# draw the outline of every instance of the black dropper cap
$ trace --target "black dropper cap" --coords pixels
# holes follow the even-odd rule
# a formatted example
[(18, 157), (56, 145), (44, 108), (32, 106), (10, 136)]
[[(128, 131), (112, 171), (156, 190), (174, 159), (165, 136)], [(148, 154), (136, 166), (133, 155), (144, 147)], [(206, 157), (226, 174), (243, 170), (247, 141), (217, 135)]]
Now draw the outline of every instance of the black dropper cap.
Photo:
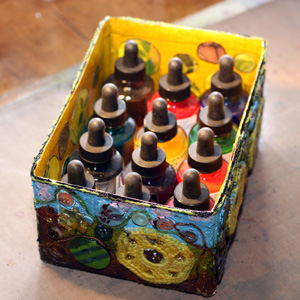
[(190, 96), (190, 81), (188, 77), (182, 73), (183, 64), (180, 58), (174, 57), (169, 61), (168, 68), (168, 73), (162, 76), (159, 81), (159, 92), (160, 96), (166, 99), (170, 99), (172, 101), (177, 102), (182, 101), (186, 99)]
[(242, 92), (242, 81), (241, 77), (238, 73), (234, 72), (234, 62), (233, 58), (229, 55), (223, 55), (219, 61), (219, 70), (212, 76), (211, 83), (211, 90), (220, 92), (224, 97), (230, 97), (239, 96)]
[(95, 103), (94, 108), (96, 115), (102, 119), (107, 127), (112, 127), (117, 128), (123, 126), (126, 121), (127, 116), (126, 103), (118, 97), (118, 90), (116, 86), (112, 83), (108, 83), (103, 86), (102, 91), (102, 98)]
[(165, 142), (170, 140), (176, 136), (177, 132), (177, 122), (176, 118), (174, 114), (168, 111), (167, 106), (167, 102), (162, 98), (158, 98), (153, 101), (152, 107), (152, 111), (147, 114), (144, 120), (144, 131), (150, 131), (155, 133), (157, 137), (159, 142)]
[(188, 163), (191, 168), (195, 168), (197, 170), (201, 173), (211, 173), (216, 171), (221, 168), (222, 164), (222, 150), (220, 146), (214, 142), (214, 133), (211, 128), (206, 127), (202, 127), (198, 132), (197, 137), (197, 141), (190, 145), (188, 152)]
[(115, 77), (119, 80), (123, 80), (137, 82), (143, 80), (143, 79), (145, 75), (145, 65), (144, 61), (140, 58), (138, 56), (138, 47), (137, 43), (133, 40), (128, 40), (125, 45), (124, 56), (116, 60), (115, 65)]
[(183, 181), (177, 185), (174, 191), (174, 206), (181, 208), (195, 210), (209, 210), (210, 203), (209, 192), (208, 188), (204, 183), (200, 182), (200, 175), (196, 169), (192, 169), (192, 168), (185, 171), (183, 175)]
[(79, 186), (90, 188), (94, 188), (94, 179), (92, 175), (86, 172), (84, 166), (82, 162), (78, 160), (73, 160), (68, 163), (67, 168), (67, 172), (68, 173), (63, 176), (61, 181)]
[(84, 164), (84, 165), (88, 167), (92, 167), (96, 165), (102, 165), (109, 161), (112, 158), (114, 149), (113, 146), (113, 138), (107, 133), (105, 133), (105, 124), (103, 120), (99, 118), (94, 118), (89, 121), (88, 126), (88, 132), (84, 133), (80, 138), (79, 145), (79, 151), (80, 159)]
[(142, 177), (146, 177), (150, 178), (157, 177), (161, 175), (165, 172), (167, 166), (165, 153), (162, 149), (157, 147), (158, 140), (155, 134), (151, 132), (147, 132), (142, 135), (141, 140), (141, 146), (134, 150), (132, 154), (132, 171), (139, 173)]
[(124, 186), (119, 187), (118, 191), (117, 189), (117, 194), (119, 195), (128, 197), (142, 200), (147, 201), (149, 201), (151, 197), (149, 190), (144, 186), (142, 184), (142, 180), (141, 175), (135, 172), (131, 172), (126, 175), (125, 179)]
[(232, 114), (229, 108), (224, 106), (224, 98), (222, 94), (218, 92), (214, 92), (209, 95), (208, 100), (208, 105), (202, 109), (199, 115), (200, 128), (207, 127), (211, 128), (216, 136), (220, 136), (225, 135), (231, 132), (233, 127)]

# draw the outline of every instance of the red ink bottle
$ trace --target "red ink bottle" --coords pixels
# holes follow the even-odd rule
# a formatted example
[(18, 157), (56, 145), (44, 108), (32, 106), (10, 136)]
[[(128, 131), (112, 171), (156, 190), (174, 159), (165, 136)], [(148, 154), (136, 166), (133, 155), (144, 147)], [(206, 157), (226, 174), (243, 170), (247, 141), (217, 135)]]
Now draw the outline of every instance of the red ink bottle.
[(144, 61), (138, 57), (138, 44), (133, 40), (128, 40), (125, 45), (124, 56), (116, 60), (115, 65), (115, 72), (106, 79), (105, 83), (113, 83), (117, 86), (120, 99), (124, 100), (126, 102), (128, 114), (134, 119), (138, 127), (143, 125), (143, 120), (147, 112), (147, 101), (153, 93), (154, 85), (153, 81), (149, 75), (146, 75), (146, 70)]
[(201, 180), (208, 188), (210, 192), (211, 197), (215, 200), (222, 185), (226, 177), (228, 165), (222, 158), (222, 150), (220, 146), (214, 142), (214, 132), (210, 128), (204, 127), (198, 131), (197, 138), (197, 142), (190, 145), (188, 152), (188, 159), (183, 162), (179, 168), (177, 174), (178, 181), (181, 182), (183, 179), (183, 175), (186, 170), (190, 168), (194, 168), (201, 173)]
[(212, 76), (211, 81), (211, 89), (206, 91), (201, 98), (201, 106), (204, 107), (208, 105), (208, 97), (210, 93), (216, 91), (220, 92), (223, 96), (225, 105), (230, 109), (233, 115), (233, 122), (239, 125), (247, 102), (248, 97), (248, 93), (242, 89), (242, 79), (240, 75), (234, 71), (234, 62), (233, 58), (229, 55), (223, 55), (219, 61), (219, 70)]
[(137, 133), (135, 137), (135, 148), (139, 147), (141, 143), (141, 137), (144, 132), (150, 131), (156, 134), (158, 141), (158, 146), (165, 151), (166, 157), (167, 162), (174, 167), (175, 171), (187, 156), (188, 144), (188, 140), (187, 136), (185, 132), (181, 127), (177, 125), (177, 121), (175, 115), (167, 110), (167, 102), (162, 98), (157, 98), (153, 103), (152, 111), (147, 114), (144, 120), (144, 126)]
[(113, 84), (109, 83), (104, 85), (102, 89), (102, 98), (97, 101), (94, 106), (94, 111), (96, 115), (102, 119), (105, 123), (105, 131), (111, 135), (114, 143), (114, 147), (122, 156), (126, 165), (131, 159), (131, 155), (134, 148), (134, 143), (133, 139), (135, 132), (136, 128), (134, 120), (130, 117), (127, 117), (126, 103), (118, 97), (118, 92), (117, 87)]
[(155, 99), (159, 97), (166, 99), (168, 106), (168, 110), (173, 113), (176, 117), (179, 126), (183, 128), (188, 135), (191, 128), (197, 123), (200, 106), (199, 101), (195, 95), (190, 91), (190, 81), (188, 77), (182, 73), (182, 61), (178, 57), (174, 57), (169, 61), (168, 68), (168, 73), (160, 78), (159, 83), (159, 91), (154, 94), (151, 99), (147, 102), (148, 112), (152, 110), (152, 104)]
[(106, 192), (115, 193), (116, 189), (120, 186), (120, 175), (123, 165), (123, 159), (119, 152), (114, 149), (113, 144), (113, 138), (107, 133), (105, 133), (105, 124), (103, 120), (99, 118), (92, 118), (88, 124), (88, 132), (84, 133), (80, 138), (79, 145), (79, 153), (80, 159), (83, 163), (88, 173), (94, 176), (96, 189)]
[(207, 187), (204, 183), (200, 182), (200, 175), (196, 169), (192, 169), (192, 168), (185, 171), (183, 175), (183, 181), (179, 183), (176, 187), (174, 191), (174, 196), (170, 200), (167, 205), (171, 207), (176, 207), (180, 208), (193, 210), (208, 211), (212, 209), (214, 205), (214, 201), (209, 197), (209, 191)]
[(136, 172), (141, 175), (143, 185), (149, 189), (151, 196), (151, 201), (162, 204), (165, 204), (172, 194), (177, 183), (176, 173), (173, 167), (166, 162), (166, 157), (165, 153), (162, 149), (157, 147), (158, 138), (153, 132), (145, 132), (141, 138), (141, 146), (134, 150), (132, 154), (132, 161), (125, 168), (123, 172), (123, 178), (130, 172)]

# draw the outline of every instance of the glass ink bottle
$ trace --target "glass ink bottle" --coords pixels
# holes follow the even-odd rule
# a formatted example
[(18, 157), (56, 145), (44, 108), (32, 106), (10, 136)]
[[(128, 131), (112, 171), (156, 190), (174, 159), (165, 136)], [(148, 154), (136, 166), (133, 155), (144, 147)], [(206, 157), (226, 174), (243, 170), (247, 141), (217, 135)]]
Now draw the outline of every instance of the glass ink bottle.
[(118, 87), (119, 98), (126, 102), (128, 114), (135, 120), (137, 126), (139, 127), (143, 125), (143, 120), (147, 112), (147, 101), (153, 93), (154, 85), (152, 78), (148, 75), (146, 75), (145, 63), (142, 59), (138, 57), (138, 44), (133, 40), (128, 40), (125, 45), (124, 56), (116, 60), (115, 65), (115, 72), (106, 79), (105, 83), (113, 83)]
[(88, 132), (84, 133), (80, 138), (79, 145), (79, 153), (80, 159), (83, 163), (88, 173), (94, 176), (96, 190), (97, 189), (106, 192), (115, 193), (116, 188), (120, 186), (120, 175), (123, 165), (123, 159), (119, 152), (113, 148), (113, 138), (107, 133), (105, 133), (105, 122), (99, 118), (92, 118), (88, 124)]
[(119, 195), (142, 200), (146, 201), (150, 201), (151, 196), (149, 191), (146, 187), (142, 185), (142, 178), (139, 173), (133, 172), (129, 172), (126, 176), (124, 180), (124, 185), (118, 188), (117, 193)]
[(208, 102), (208, 97), (210, 93), (216, 91), (220, 92), (223, 96), (225, 105), (230, 109), (233, 115), (233, 122), (239, 125), (247, 102), (248, 97), (248, 93), (242, 89), (242, 79), (240, 75), (234, 71), (234, 62), (233, 58), (229, 55), (223, 55), (219, 61), (219, 70), (212, 76), (211, 81), (211, 89), (206, 91), (201, 98), (201, 106), (203, 107), (207, 106)]
[(199, 116), (199, 123), (195, 125), (192, 129), (190, 133), (189, 140), (189, 145), (197, 141), (197, 134), (199, 129), (203, 127), (207, 127), (211, 128), (214, 132), (215, 138), (215, 142), (220, 146), (222, 150), (223, 158), (228, 163), (230, 160), (238, 128), (232, 121), (232, 114), (228, 107), (224, 106), (224, 99), (221, 93), (217, 92), (214, 92), (209, 95), (208, 100), (208, 105), (201, 110)]
[(61, 181), (67, 183), (83, 187), (90, 188), (94, 188), (95, 184), (93, 176), (87, 172), (86, 173), (83, 163), (80, 161), (75, 159), (71, 161), (70, 161), (67, 166), (67, 173), (62, 177)]
[(134, 120), (130, 117), (127, 117), (126, 103), (118, 97), (118, 92), (117, 87), (113, 84), (109, 83), (104, 85), (102, 89), (102, 98), (97, 101), (94, 106), (94, 111), (97, 117), (99, 117), (104, 121), (105, 125), (105, 131), (111, 135), (114, 143), (114, 147), (122, 156), (126, 165), (131, 159), (131, 155), (134, 147), (134, 143), (133, 139), (135, 132), (136, 128)]
[(210, 128), (204, 127), (198, 131), (197, 138), (197, 142), (190, 145), (188, 152), (188, 158), (181, 165), (178, 170), (177, 175), (178, 180), (180, 183), (183, 179), (183, 175), (186, 170), (190, 168), (194, 168), (201, 173), (201, 180), (208, 188), (210, 192), (211, 197), (215, 200), (222, 185), (226, 176), (227, 172), (228, 164), (222, 158), (222, 150), (220, 146), (214, 142), (214, 132)]
[(192, 168), (185, 171), (183, 175), (183, 181), (178, 184), (175, 188), (174, 192), (174, 196), (168, 202), (167, 206), (193, 210), (208, 211), (212, 209), (214, 205), (214, 201), (209, 197), (209, 191), (207, 187), (204, 183), (200, 182), (200, 176), (199, 172), (195, 169)]
[(152, 110), (152, 104), (155, 99), (159, 97), (166, 99), (168, 106), (168, 110), (173, 113), (176, 117), (178, 123), (185, 131), (188, 135), (191, 128), (197, 123), (200, 106), (199, 101), (195, 95), (190, 91), (190, 81), (188, 77), (182, 73), (183, 62), (177, 57), (173, 57), (169, 62), (168, 67), (168, 73), (162, 76), (159, 81), (159, 91), (154, 94), (151, 99), (147, 102), (148, 112)]
[(150, 131), (155, 133), (158, 139), (158, 144), (156, 145), (165, 151), (166, 157), (166, 161), (176, 170), (182, 162), (187, 156), (188, 144), (188, 140), (187, 136), (185, 132), (181, 127), (177, 125), (177, 121), (175, 115), (167, 110), (167, 102), (162, 98), (158, 98), (153, 102), (152, 111), (147, 114), (144, 120), (144, 126), (137, 133), (135, 137), (135, 148), (139, 147), (141, 143), (141, 137), (144, 132)]
[(123, 172), (123, 178), (130, 172), (134, 171), (141, 175), (143, 185), (149, 189), (151, 196), (151, 201), (162, 204), (165, 204), (172, 194), (177, 183), (176, 173), (173, 167), (166, 162), (166, 156), (164, 151), (157, 147), (158, 140), (155, 134), (151, 132), (145, 132), (141, 138), (141, 146), (134, 150), (132, 154), (132, 160), (125, 168)]

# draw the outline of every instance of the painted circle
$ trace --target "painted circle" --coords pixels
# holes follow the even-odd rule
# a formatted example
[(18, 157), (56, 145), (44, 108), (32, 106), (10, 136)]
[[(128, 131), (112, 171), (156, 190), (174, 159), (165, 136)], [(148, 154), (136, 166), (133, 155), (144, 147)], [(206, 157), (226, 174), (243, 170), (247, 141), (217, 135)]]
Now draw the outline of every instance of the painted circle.
[(89, 268), (96, 269), (102, 269), (106, 268), (109, 264), (111, 259), (109, 254), (106, 249), (105, 249), (99, 244), (95, 241), (90, 239), (84, 238), (78, 238), (70, 242), (70, 251), (75, 260)]
[[(138, 56), (145, 62), (146, 68), (146, 72), (149, 76), (155, 73), (159, 70), (160, 60), (160, 56), (159, 52), (153, 45), (148, 42), (144, 40), (138, 39), (134, 39), (138, 46)], [(122, 43), (118, 51), (118, 56), (119, 58), (124, 56), (124, 49), (126, 41), (125, 43)]]
[(197, 70), (198, 66), (198, 64), (196, 60), (191, 56), (189, 54), (183, 53), (179, 53), (174, 56), (177, 57), (181, 59), (183, 63), (183, 72), (184, 74), (191, 73)]
[(174, 227), (174, 222), (172, 220), (165, 218), (161, 218), (156, 221), (156, 224), (157, 228), (161, 229), (162, 230), (172, 230)]
[(53, 155), (48, 162), (46, 168), (45, 167), (44, 177), (51, 179), (57, 180), (59, 179), (60, 171), (59, 160), (57, 156)]
[(132, 217), (132, 220), (135, 225), (142, 226), (147, 226), (149, 222), (149, 220), (146, 214), (142, 213), (134, 213)]
[(113, 232), (111, 228), (107, 226), (103, 225), (97, 225), (94, 230), (95, 235), (98, 239), (102, 240), (107, 241), (111, 239), (113, 235)]
[(75, 202), (73, 196), (65, 192), (60, 192), (57, 197), (60, 203), (65, 206), (73, 206)]
[(71, 140), (73, 144), (77, 144), (84, 130), (84, 128), (87, 122), (88, 112), (88, 103), (89, 93), (87, 88), (83, 88), (78, 94), (75, 106), (74, 107), (72, 116), (70, 132)]
[(210, 41), (202, 43), (198, 46), (198, 48), (197, 53), (199, 58), (207, 62), (217, 64), (219, 63), (219, 59), (220, 59), (222, 55), (226, 54), (225, 50), (222, 45), (219, 44), (214, 42), (208, 42)]
[(237, 54), (234, 58), (234, 64), (237, 70), (238, 70), (241, 72), (248, 73), (252, 72), (255, 68), (256, 66), (256, 62), (254, 58), (251, 54), (245, 53), (239, 53), (241, 54)]

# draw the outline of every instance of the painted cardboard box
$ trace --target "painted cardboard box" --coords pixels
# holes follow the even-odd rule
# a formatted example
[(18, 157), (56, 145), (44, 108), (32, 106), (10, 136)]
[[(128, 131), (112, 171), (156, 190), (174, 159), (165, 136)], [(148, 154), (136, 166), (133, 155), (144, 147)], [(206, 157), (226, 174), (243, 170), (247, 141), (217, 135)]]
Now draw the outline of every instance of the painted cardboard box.
[[(100, 22), (65, 104), (42, 148), (34, 161), (31, 174), (38, 225), (38, 238), (40, 254), (43, 261), (56, 265), (134, 281), (156, 287), (173, 289), (208, 296), (213, 295), (222, 278), (229, 245), (236, 228), (238, 215), (248, 174), (253, 166), (261, 124), (264, 101), (263, 93), (266, 53), (266, 42), (261, 38), (241, 36), (227, 33), (180, 27), (167, 24), (128, 18), (107, 18)], [(249, 92), (249, 99), (240, 125), (226, 179), (211, 212), (194, 211), (172, 208), (158, 204), (148, 203), (94, 190), (81, 188), (59, 182), (65, 172), (67, 164), (78, 147), (79, 138), (93, 112), (93, 105), (100, 95), (102, 81), (114, 71), (114, 61), (123, 54), (124, 44), (129, 39), (137, 40), (139, 47), (139, 55), (146, 61), (147, 71), (157, 85), (159, 77), (167, 72), (168, 60), (177, 55), (184, 61), (184, 71), (192, 81), (193, 92), (200, 96), (209, 86), (211, 76), (218, 68), (218, 59), (222, 54), (227, 53), (234, 57), (236, 70), (243, 78), (243, 88)], [(154, 262), (150, 256), (159, 253), (160, 260)]]

